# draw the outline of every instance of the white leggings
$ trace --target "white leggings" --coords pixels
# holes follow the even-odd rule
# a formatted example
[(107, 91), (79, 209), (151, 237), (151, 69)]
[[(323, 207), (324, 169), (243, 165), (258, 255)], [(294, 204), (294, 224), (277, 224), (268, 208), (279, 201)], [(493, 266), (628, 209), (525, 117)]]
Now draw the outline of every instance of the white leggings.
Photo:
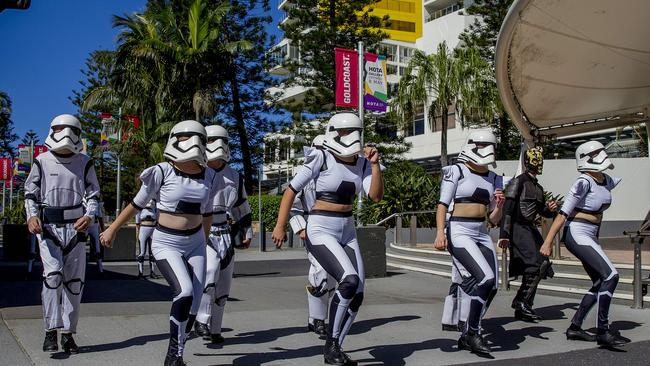
[(349, 330), (363, 301), (364, 282), (365, 276), (363, 262), (356, 236), (356, 232), (352, 215), (324, 211), (314, 210), (310, 214), (307, 226), (307, 249), (327, 272), (331, 276), (337, 281), (338, 285), (330, 304), (329, 325), (329, 333), (332, 338), (338, 339), (341, 345)]
[(73, 228), (73, 224), (68, 224), (64, 227), (57, 228), (52, 225), (43, 225), (44, 233), (37, 236), (43, 267), (43, 280), (42, 297), (44, 321), (46, 330), (61, 328), (67, 332), (75, 333), (79, 317), (80, 306), (85, 278), (86, 256), (85, 246), (86, 236), (82, 233), (76, 233)]
[(204, 323), (210, 322), (210, 330), (212, 334), (220, 334), (222, 326), (223, 317), (232, 282), (234, 270), (234, 249), (231, 243), (229, 226), (211, 227), (210, 242), (206, 250), (207, 262), (207, 266), (205, 284), (197, 317), (197, 321)]
[(482, 319), (497, 291), (498, 268), (495, 247), (488, 233), (484, 221), (472, 221), (461, 219), (455, 221), (452, 216), (447, 226), (448, 249), (452, 256), (454, 265), (462, 277), (462, 281), (457, 288), (465, 294), (460, 295), (461, 300), (469, 296), (469, 307), (465, 332), (469, 330), (480, 332), (480, 324)]
[(151, 248), (151, 240), (155, 227), (153, 226), (146, 226), (140, 225), (138, 232), (139, 252), (136, 258), (138, 263), (139, 274), (142, 274), (144, 265), (146, 251), (148, 246), (149, 249), (149, 257), (150, 273), (154, 273), (155, 269), (154, 260)]
[(176, 230), (160, 226), (156, 227), (152, 237), (152, 251), (157, 263), (158, 268), (169, 284), (173, 292), (173, 299), (170, 314), (170, 339), (169, 348), (179, 356), (183, 356), (184, 344), (193, 325), (200, 302), (205, 275), (205, 239), (201, 224), (197, 228), (188, 230)]

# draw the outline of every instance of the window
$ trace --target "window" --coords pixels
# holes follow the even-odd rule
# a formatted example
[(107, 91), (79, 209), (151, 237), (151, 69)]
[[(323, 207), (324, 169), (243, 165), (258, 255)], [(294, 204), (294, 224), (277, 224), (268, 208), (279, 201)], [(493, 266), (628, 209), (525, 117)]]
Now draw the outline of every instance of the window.
[(408, 13), (415, 13), (415, 3), (410, 1), (390, 0), (381, 0), (372, 7), (379, 9), (383, 9)]
[[(456, 117), (454, 109), (453, 108), (448, 111), (447, 120), (447, 130), (456, 128), (455, 127)], [(441, 125), (441, 115), (436, 115), (435, 121), (431, 125), (431, 130), (434, 132), (440, 131), (442, 130)]]
[(264, 163), (268, 164), (273, 163), (276, 161), (275, 156), (277, 144), (277, 140), (270, 140), (265, 142), (264, 151)]
[(387, 64), (387, 75), (398, 75), (398, 68), (396, 65), (392, 64)]
[(412, 124), (406, 129), (405, 134), (407, 136), (415, 136), (424, 134), (425, 126), (424, 110), (423, 106), (418, 106), (416, 109)]
[(385, 55), (387, 59), (387, 61), (397, 61), (397, 53), (398, 55), (397, 45), (387, 44), (382, 42), (379, 46), (379, 54), (381, 55)]
[(459, 10), (464, 7), (460, 4), (454, 4), (442, 9), (433, 12), (428, 15), (425, 15), (425, 23), (429, 22), (436, 19), (455, 12)]
[(279, 148), (278, 151), (278, 161), (284, 161), (289, 160), (290, 156), (291, 145), (290, 140), (289, 138), (284, 138), (279, 140), (278, 141)]
[(415, 50), (414, 48), (404, 46), (400, 46), (400, 57), (399, 62), (405, 64), (409, 63), (409, 62), (413, 55)]
[(388, 29), (398, 31), (411, 32), (415, 32), (415, 24), (414, 22), (410, 22), (397, 20), (389, 20), (389, 25), (385, 28)]

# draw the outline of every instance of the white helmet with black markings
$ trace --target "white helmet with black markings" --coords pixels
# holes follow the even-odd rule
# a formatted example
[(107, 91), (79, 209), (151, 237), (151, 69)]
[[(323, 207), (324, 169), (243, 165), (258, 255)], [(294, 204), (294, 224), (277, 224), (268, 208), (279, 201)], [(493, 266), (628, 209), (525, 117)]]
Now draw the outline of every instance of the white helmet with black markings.
[(473, 163), (480, 166), (486, 166), (491, 164), (495, 167), (495, 149), (497, 142), (495, 135), (491, 132), (485, 130), (473, 131), (468, 137), (466, 143), (463, 147), (458, 157), (458, 160)]
[(362, 122), (356, 114), (347, 112), (345, 113), (338, 113), (331, 117), (326, 127), (326, 131), (324, 137), (323, 147), (335, 155), (342, 157), (348, 157), (357, 155), (362, 151), (361, 140), (361, 135), (363, 128)]
[(80, 153), (83, 149), (83, 143), (81, 139), (81, 123), (75, 116), (68, 114), (62, 114), (53, 119), (50, 125), (50, 132), (45, 141), (46, 147), (53, 152), (57, 152), (66, 149), (73, 153)]
[(229, 146), (229, 135), (227, 130), (223, 126), (217, 125), (211, 125), (206, 127), (207, 137), (207, 143), (206, 152), (208, 161), (219, 160), (226, 162), (230, 162), (231, 156)]
[(207, 136), (206, 129), (199, 122), (191, 120), (187, 120), (177, 123), (171, 130), (166, 147), (164, 151), (164, 157), (175, 162), (197, 161), (201, 166), (206, 164), (206, 150)]
[(614, 165), (609, 158), (606, 152), (603, 144), (597, 141), (588, 141), (578, 146), (575, 153), (577, 168), (578, 171), (583, 172), (601, 172), (607, 169), (614, 169)]

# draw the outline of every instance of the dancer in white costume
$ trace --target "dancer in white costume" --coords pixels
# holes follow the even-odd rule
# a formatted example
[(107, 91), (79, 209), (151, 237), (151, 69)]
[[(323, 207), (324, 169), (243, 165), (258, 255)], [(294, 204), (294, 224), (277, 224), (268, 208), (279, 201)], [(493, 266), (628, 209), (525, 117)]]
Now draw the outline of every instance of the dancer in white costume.
[[(336, 282), (325, 270), (318, 262), (312, 254), (308, 252), (308, 259), (310, 263), (310, 267), (308, 275), (309, 284), (306, 288), (307, 292), (309, 317), (308, 318), (308, 331), (314, 332), (320, 336), (327, 336), (327, 331), (325, 321), (328, 314), (327, 310), (332, 292)], [(311, 181), (297, 194), (291, 209), (289, 221), (293, 232), (299, 235), (302, 240), (306, 240), (306, 232), (308, 216), (316, 200), (315, 182)], [(310, 148), (305, 148), (305, 156), (309, 155), (312, 149), (322, 150), (325, 135), (318, 135), (314, 139)]]
[(155, 200), (151, 200), (143, 209), (136, 214), (135, 219), (139, 246), (139, 250), (136, 255), (136, 259), (138, 263), (138, 278), (144, 278), (144, 263), (147, 250), (149, 253), (149, 258), (150, 278), (155, 279), (159, 278), (156, 272), (155, 260), (151, 250), (151, 239), (158, 220), (158, 212)]
[[(230, 160), (229, 137), (227, 130), (223, 126), (214, 125), (206, 127), (208, 139), (207, 150), (208, 166), (215, 171), (218, 184), (223, 188), (214, 196), (213, 207), (213, 220), (206, 251), (207, 261), (205, 285), (195, 325), (195, 333), (214, 344), (225, 342), (221, 332), (224, 312), (232, 282), (234, 270), (234, 258), (236, 237), (241, 237), (241, 247), (249, 247), (252, 237), (252, 222), (251, 211), (244, 186), (243, 176), (227, 164)], [(233, 226), (229, 222), (229, 218), (234, 222)]]
[[(77, 118), (71, 115), (65, 114), (54, 118), (45, 144), (49, 151), (38, 156), (34, 161), (34, 166), (25, 182), (25, 204), (29, 231), (37, 237), (43, 266), (43, 282), (42, 297), (45, 328), (45, 338), (42, 351), (53, 352), (58, 350), (57, 339), (57, 329), (61, 329), (61, 345), (66, 353), (77, 353), (79, 349), (72, 336), (76, 331), (79, 315), (81, 298), (85, 279), (86, 256), (85, 245), (87, 238), (86, 231), (92, 223), (98, 208), (99, 186), (92, 159), (82, 153), (81, 125)], [(87, 202), (85, 213), (83, 205), (84, 198)]]
[(152, 236), (152, 249), (158, 268), (173, 290), (173, 299), (170, 314), (170, 338), (164, 366), (184, 365), (183, 356), (186, 341), (191, 330), (199, 307), (205, 277), (206, 245), (212, 219), (212, 208), (211, 203), (217, 191), (221, 188), (218, 184), (214, 170), (205, 167), (206, 161), (205, 151), (207, 138), (205, 128), (198, 122), (189, 120), (177, 123), (172, 129), (163, 155), (169, 161), (146, 168), (140, 175), (142, 184), (132, 203), (125, 208), (107, 230), (100, 235), (103, 246), (111, 246), (118, 229), (153, 199), (159, 211), (158, 224)]
[[(88, 238), (91, 248), (91, 252), (94, 255), (99, 272), (102, 273), (103, 271), (103, 252), (101, 244), (99, 238), (99, 233), (105, 229), (104, 225), (103, 216), (103, 202), (99, 201), (95, 216), (94, 221), (87, 230)], [(87, 202), (85, 199), (84, 204), (85, 209), (87, 210)]]

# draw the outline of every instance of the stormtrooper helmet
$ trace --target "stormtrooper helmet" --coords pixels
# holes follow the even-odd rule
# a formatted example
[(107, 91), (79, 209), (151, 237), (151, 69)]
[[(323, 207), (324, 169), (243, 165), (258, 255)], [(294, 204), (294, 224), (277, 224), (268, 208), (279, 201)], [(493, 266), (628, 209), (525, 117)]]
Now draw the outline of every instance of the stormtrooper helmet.
[(164, 152), (164, 157), (175, 162), (197, 161), (201, 166), (206, 164), (206, 150), (207, 136), (205, 128), (199, 122), (191, 120), (188, 120), (177, 123), (172, 129)]
[(463, 147), (458, 157), (458, 160), (466, 162), (471, 162), (480, 166), (486, 166), (491, 164), (495, 167), (495, 156), (496, 138), (492, 132), (482, 130), (473, 132), (468, 136), (466, 144)]
[(73, 153), (80, 153), (84, 147), (81, 138), (81, 123), (75, 116), (68, 114), (62, 114), (53, 119), (50, 125), (50, 132), (45, 141), (45, 144), (48, 149), (54, 152), (58, 152), (65, 149), (69, 150)]
[(223, 126), (217, 125), (211, 125), (206, 127), (207, 137), (207, 143), (206, 152), (208, 161), (218, 160), (222, 160), (225, 162), (229, 162), (231, 157), (230, 150), (228, 145), (229, 141), (229, 135), (227, 131)]
[(326, 127), (326, 131), (324, 137), (323, 148), (340, 157), (348, 157), (357, 155), (362, 151), (361, 140), (361, 133), (363, 129), (362, 122), (356, 114), (350, 113), (338, 113), (331, 117)]
[(609, 158), (602, 143), (595, 141), (588, 141), (578, 146), (575, 153), (577, 168), (578, 171), (583, 172), (601, 172), (607, 169), (613, 169), (614, 165)]

